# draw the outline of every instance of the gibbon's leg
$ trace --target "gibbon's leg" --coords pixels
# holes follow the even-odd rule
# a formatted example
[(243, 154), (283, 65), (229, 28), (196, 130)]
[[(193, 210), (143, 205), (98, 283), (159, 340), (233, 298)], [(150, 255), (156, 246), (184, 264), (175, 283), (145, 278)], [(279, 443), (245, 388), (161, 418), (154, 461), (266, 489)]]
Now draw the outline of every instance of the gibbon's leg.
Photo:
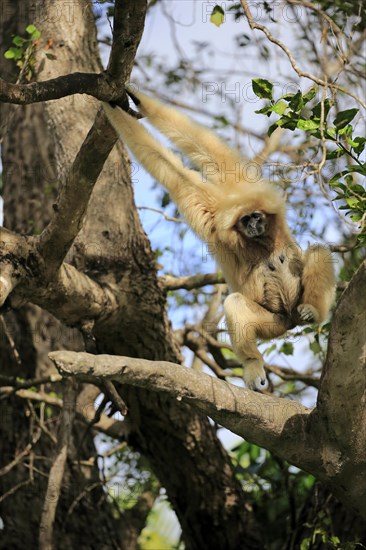
[(190, 157), (194, 164), (200, 171), (202, 181), (210, 181), (214, 183), (230, 184), (240, 179), (242, 167), (239, 154), (232, 150), (220, 139), (208, 129), (195, 122), (175, 109), (164, 105), (159, 101), (137, 91), (133, 87), (125, 86), (141, 113), (146, 116), (153, 125), (173, 141), (180, 150)]
[(217, 199), (214, 192), (209, 186), (202, 184), (199, 176), (195, 171), (185, 168), (178, 157), (164, 147), (134, 118), (118, 107), (113, 107), (107, 103), (103, 103), (104, 110), (110, 122), (118, 134), (127, 145), (137, 159), (156, 180), (166, 187), (174, 201), (189, 224), (201, 239), (208, 241), (212, 238), (214, 218), (214, 213), (217, 209)]
[(333, 265), (333, 260), (329, 249), (322, 246), (317, 245), (308, 248), (304, 255), (304, 265), (302, 277), (303, 293), (302, 302), (297, 308), (302, 324), (313, 323), (321, 323), (326, 319), (335, 297), (335, 277)]
[(249, 388), (255, 388), (259, 381), (264, 385), (266, 378), (264, 367), (264, 361), (262, 356), (257, 347), (256, 342), (258, 338), (269, 339), (282, 335), (287, 329), (285, 321), (280, 315), (273, 314), (255, 302), (248, 299), (240, 293), (236, 292), (228, 296), (224, 303), (224, 308), (227, 325), (233, 349), (239, 361), (243, 364), (244, 370), (243, 377), (246, 384)]

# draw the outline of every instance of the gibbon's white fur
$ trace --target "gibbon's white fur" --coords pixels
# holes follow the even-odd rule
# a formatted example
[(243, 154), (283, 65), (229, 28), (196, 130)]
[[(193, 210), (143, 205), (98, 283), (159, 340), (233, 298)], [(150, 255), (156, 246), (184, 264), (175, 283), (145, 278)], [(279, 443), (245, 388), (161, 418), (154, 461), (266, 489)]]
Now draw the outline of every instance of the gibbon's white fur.
[(264, 360), (256, 345), (257, 339), (269, 339), (280, 336), (297, 325), (324, 321), (334, 299), (335, 278), (329, 250), (321, 246), (311, 246), (305, 253), (298, 247), (289, 230), (286, 220), (284, 199), (274, 186), (263, 180), (250, 183), (246, 174), (248, 164), (215, 135), (179, 112), (129, 87), (129, 93), (143, 115), (189, 157), (198, 171), (185, 167), (177, 156), (157, 142), (141, 123), (118, 107), (104, 104), (105, 111), (113, 127), (138, 160), (167, 190), (192, 229), (208, 246), (222, 270), (231, 292), (224, 302), (225, 317), (234, 352), (244, 368), (244, 379), (248, 387), (255, 387), (259, 381), (265, 383)]

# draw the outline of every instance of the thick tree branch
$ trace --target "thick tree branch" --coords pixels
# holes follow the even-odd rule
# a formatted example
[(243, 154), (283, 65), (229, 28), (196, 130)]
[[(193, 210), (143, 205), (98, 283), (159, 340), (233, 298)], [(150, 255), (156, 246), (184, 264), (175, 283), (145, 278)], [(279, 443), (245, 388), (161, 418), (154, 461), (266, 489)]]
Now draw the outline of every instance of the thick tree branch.
[(64, 75), (42, 82), (34, 82), (27, 84), (14, 84), (6, 81), (0, 78), (0, 102), (19, 104), (28, 104), (54, 100), (76, 94), (87, 94), (96, 98), (102, 101), (112, 101), (120, 98), (120, 92), (110, 81), (106, 73), (86, 73), (77, 72), (66, 75)]
[[(155, 362), (132, 358), (59, 351), (48, 354), (62, 375), (75, 375), (82, 380), (92, 381), (96, 378), (108, 379), (169, 395), (180, 401), (189, 403), (221, 425), (250, 441), (273, 452), (278, 456), (311, 473), (327, 484), (342, 501), (364, 517), (366, 508), (365, 472), (365, 432), (366, 418), (362, 407), (365, 397), (365, 374), (364, 369), (356, 377), (363, 376), (363, 380), (356, 380), (360, 387), (353, 390), (352, 399), (347, 383), (345, 389), (340, 381), (335, 389), (337, 397), (330, 408), (324, 401), (330, 397), (326, 386), (326, 374), (323, 380), (323, 400), (316, 409), (310, 410), (296, 402), (243, 389), (209, 376), (175, 364), (166, 362)], [(342, 425), (343, 417), (339, 428), (350, 431), (349, 437), (336, 428), (339, 424), (337, 408), (345, 408), (348, 425)], [(356, 413), (348, 403), (356, 400)], [(351, 425), (353, 414), (359, 414), (358, 418)], [(336, 323), (345, 321), (343, 314)], [(338, 369), (335, 360), (331, 367)], [(335, 387), (336, 379), (330, 384)], [(364, 346), (364, 339), (360, 347)]]
[(132, 70), (137, 48), (143, 32), (147, 6), (147, 0), (116, 0), (114, 8), (113, 42), (110, 57), (108, 64), (107, 71), (113, 81), (123, 84), (127, 81)]
[(141, 38), (144, 26), (144, 22), (147, 6), (146, 0), (117, 0), (115, 3), (113, 40), (111, 54), (107, 71), (103, 73), (87, 73), (77, 72), (55, 78), (42, 82), (33, 82), (29, 84), (13, 84), (0, 78), (0, 101), (15, 104), (27, 104), (54, 100), (76, 94), (87, 94), (103, 101), (114, 101), (120, 99), (123, 91), (122, 87), (127, 80), (131, 72), (137, 48)]
[[(317, 462), (316, 453), (306, 432), (306, 427), (311, 411), (300, 404), (280, 398), (267, 396), (231, 385), (215, 378), (169, 362), (160, 361), (156, 362), (140, 359), (102, 355), (95, 355), (65, 351), (59, 351), (48, 354), (62, 375), (75, 375), (86, 381), (95, 381), (95, 378), (108, 379), (168, 394), (178, 400), (190, 403), (225, 427), (257, 444), (273, 451), (280, 456), (304, 468), (309, 468)], [(295, 431), (297, 435), (296, 440), (290, 436)]]
[(2, 304), (9, 294), (9, 290), (15, 289), (11, 297), (15, 304), (30, 301), (56, 315), (56, 317), (69, 325), (78, 325), (83, 318), (105, 319), (118, 309), (116, 294), (117, 290), (105, 285), (102, 286), (69, 264), (63, 263), (52, 280), (47, 272), (43, 259), (39, 254), (35, 245), (35, 239), (22, 237), (0, 227), (0, 268), (1, 272), (0, 285), (0, 295)]
[(76, 157), (60, 193), (53, 218), (39, 237), (39, 251), (47, 261), (47, 269), (54, 272), (58, 269), (80, 229), (84, 219), (89, 199), (95, 183), (117, 139), (116, 135), (106, 118), (103, 111), (99, 111), (93, 125)]
[[(116, 133), (108, 122), (103, 112), (100, 111), (77, 156), (63, 185), (55, 210), (55, 215), (40, 237), (39, 248), (41, 253), (47, 260), (47, 268), (54, 273), (61, 264), (80, 229), (84, 219), (92, 190), (105, 162), (117, 140)], [(128, 106), (127, 98), (124, 93), (124, 84), (129, 78), (138, 45), (142, 35), (147, 4), (146, 0), (132, 0), (124, 1), (118, 0), (115, 4), (113, 40), (110, 58), (106, 75), (100, 80), (104, 87), (105, 81), (109, 81), (111, 88), (117, 90), (117, 95), (126, 107)], [(110, 94), (106, 101), (111, 100)]]

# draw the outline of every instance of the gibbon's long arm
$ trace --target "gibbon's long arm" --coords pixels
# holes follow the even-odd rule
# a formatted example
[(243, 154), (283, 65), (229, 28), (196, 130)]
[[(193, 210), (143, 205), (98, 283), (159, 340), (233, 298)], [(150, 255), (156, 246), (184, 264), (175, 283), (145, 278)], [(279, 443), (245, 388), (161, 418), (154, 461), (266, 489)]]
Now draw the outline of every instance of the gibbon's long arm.
[(165, 186), (169, 193), (188, 223), (201, 239), (209, 241), (214, 231), (214, 213), (217, 209), (218, 198), (211, 186), (203, 184), (198, 173), (184, 167), (179, 158), (156, 141), (141, 123), (117, 106), (113, 107), (107, 103), (103, 103), (104, 110), (110, 122), (118, 134), (129, 148), (137, 159), (155, 179)]
[(218, 184), (231, 185), (239, 180), (241, 170), (243, 166), (239, 155), (208, 129), (193, 121), (175, 109), (167, 106), (157, 100), (137, 91), (132, 86), (125, 86), (141, 114), (148, 117), (149, 121), (166, 136), (184, 153), (189, 156), (196, 167), (201, 173), (203, 180)]

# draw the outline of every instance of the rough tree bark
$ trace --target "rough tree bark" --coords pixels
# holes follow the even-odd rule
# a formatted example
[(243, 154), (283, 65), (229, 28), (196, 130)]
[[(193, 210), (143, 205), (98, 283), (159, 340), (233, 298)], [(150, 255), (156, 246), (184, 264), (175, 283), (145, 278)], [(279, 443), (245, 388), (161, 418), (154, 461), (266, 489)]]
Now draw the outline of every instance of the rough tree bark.
[[(54, 316), (77, 327), (92, 326), (97, 352), (176, 361), (180, 358), (165, 311), (165, 295), (158, 284), (153, 254), (139, 222), (133, 202), (127, 158), (121, 146), (111, 154), (95, 187), (94, 182), (100, 167), (95, 148), (108, 154), (117, 138), (101, 116), (97, 118), (83, 158), (89, 179), (83, 176), (82, 165), (73, 173), (72, 162), (97, 114), (98, 102), (85, 96), (75, 96), (35, 107), (2, 107), (4, 116), (11, 114), (4, 143), (4, 164), (13, 162), (21, 168), (17, 176), (13, 170), (5, 181), (5, 200), (16, 206), (12, 214), (6, 204), (6, 223), (11, 229), (32, 233), (28, 215), (23, 206), (35, 194), (31, 219), (37, 221), (37, 233), (51, 217), (51, 223), (40, 239), (20, 240), (2, 232), (4, 274), (12, 264), (14, 271), (12, 281), (17, 287), (10, 298), (13, 306), (27, 299), (52, 312)], [(248, 528), (250, 521), (239, 482), (235, 478), (229, 457), (223, 449), (206, 417), (166, 396), (122, 385), (119, 390), (129, 410), (128, 442), (145, 455), (168, 494), (181, 523), (187, 548), (238, 548), (244, 539), (247, 548), (259, 547)], [(101, 69), (96, 46), (95, 24), (90, 3), (78, 1), (69, 6), (60, 1), (27, 2), (19, 6), (7, 5), (7, 20), (3, 20), (7, 47), (12, 33), (22, 34), (27, 23), (35, 23), (45, 41), (52, 40), (53, 59), (37, 53), (36, 79), (44, 80), (74, 71), (96, 72)], [(97, 491), (87, 492), (71, 519), (66, 513), (75, 496), (75, 485), (81, 491), (96, 480), (96, 472), (74, 466), (70, 459), (76, 455), (72, 444), (55, 521), (54, 546), (71, 547), (124, 547), (123, 530), (120, 534), (104, 499), (97, 515), (94, 507), (101, 496)], [(5, 524), (3, 547), (35, 548), (47, 479), (32, 469), (34, 478), (5, 500), (0, 512)], [(121, 25), (114, 44), (115, 55), (121, 54), (124, 64), (112, 58), (110, 74), (127, 81), (131, 69), (135, 50), (142, 32), (145, 1), (116, 2), (116, 19)], [(30, 425), (21, 401), (14, 395), (5, 402), (6, 425), (1, 438), (3, 442), (2, 465), (7, 465), (29, 441)], [(15, 343), (25, 349), (22, 359), (25, 366), (22, 371), (4, 352), (4, 375), (20, 374), (25, 378), (49, 374), (52, 367), (45, 356), (49, 349), (74, 347), (74, 342), (57, 340), (49, 343), (38, 353), (30, 333), (27, 344), (20, 331)], [(46, 195), (43, 163), (50, 160), (55, 177), (64, 190), (54, 214), (51, 207), (55, 197)], [(25, 479), (23, 462), (19, 461), (1, 481), (4, 492)], [(53, 459), (55, 450), (43, 433), (40, 442), (34, 444), (38, 454)], [(17, 323), (30, 324), (29, 317), (44, 314), (26, 305), (17, 314)], [(79, 230), (78, 236), (69, 257), (75, 268), (63, 264), (58, 272), (57, 264)], [(33, 166), (42, 166), (41, 178), (29, 173), (21, 155), (28, 155)], [(31, 498), (32, 508), (27, 536), (24, 536), (24, 517)], [(25, 146), (22, 121), (28, 120), (27, 131), (32, 134), (30, 143)], [(25, 262), (14, 261), (22, 247), (29, 249)], [(93, 455), (93, 444), (89, 439), (82, 457)], [(73, 200), (68, 213), (63, 200), (69, 191)], [(86, 204), (88, 208), (83, 228), (79, 231)], [(11, 287), (0, 289), (7, 294)], [(40, 122), (33, 125), (37, 115)], [(93, 189), (90, 201), (87, 194)]]
[[(57, 172), (54, 142), (47, 124), (47, 115), (44, 104), (18, 106), (0, 105), (2, 141), (4, 224), (11, 230), (25, 234), (39, 233), (50, 220), (57, 194)], [(55, 456), (55, 444), (44, 432), (39, 436), (36, 418), (37, 405), (13, 395), (1, 402), (0, 443), (1, 468), (5, 467), (31, 443), (28, 453), (5, 474), (0, 476), (0, 514), (5, 526), (0, 538), (0, 548), (37, 548), (42, 508), (47, 490), (47, 476)], [(52, 315), (32, 304), (27, 304), (4, 315), (6, 325), (1, 324), (0, 363), (2, 376), (32, 379), (56, 373), (47, 359), (47, 353), (53, 349), (83, 349), (82, 340), (79, 330), (63, 325)], [(76, 448), (74, 444), (71, 452), (74, 456), (69, 463), (62, 484), (62, 497), (59, 502), (55, 528), (55, 537), (66, 548), (90, 548), (94, 545), (111, 547), (116, 544), (118, 531), (111, 518), (111, 508), (105, 501), (97, 466), (84, 468), (76, 464)], [(3, 54), (11, 43), (12, 35), (24, 35), (26, 26), (35, 20), (36, 12), (44, 18), (48, 14), (33, 2), (4, 2), (1, 7), (0, 58), (1, 75), (14, 82), (19, 72), (13, 63), (4, 59)], [(78, 450), (79, 457), (87, 459), (94, 454), (95, 448), (90, 434)], [(67, 512), (74, 501), (88, 486), (96, 483), (96, 489), (86, 493), (77, 508), (77, 513), (70, 517)], [(93, 21), (82, 19), (79, 29), (81, 35), (95, 36)], [(57, 416), (49, 426), (50, 433), (57, 437)], [(78, 424), (75, 428), (75, 435), (86, 430)], [(62, 386), (51, 386), (53, 391), (62, 392)], [(11, 345), (13, 338), (18, 357)], [(85, 530), (85, 520), (92, 515)]]

